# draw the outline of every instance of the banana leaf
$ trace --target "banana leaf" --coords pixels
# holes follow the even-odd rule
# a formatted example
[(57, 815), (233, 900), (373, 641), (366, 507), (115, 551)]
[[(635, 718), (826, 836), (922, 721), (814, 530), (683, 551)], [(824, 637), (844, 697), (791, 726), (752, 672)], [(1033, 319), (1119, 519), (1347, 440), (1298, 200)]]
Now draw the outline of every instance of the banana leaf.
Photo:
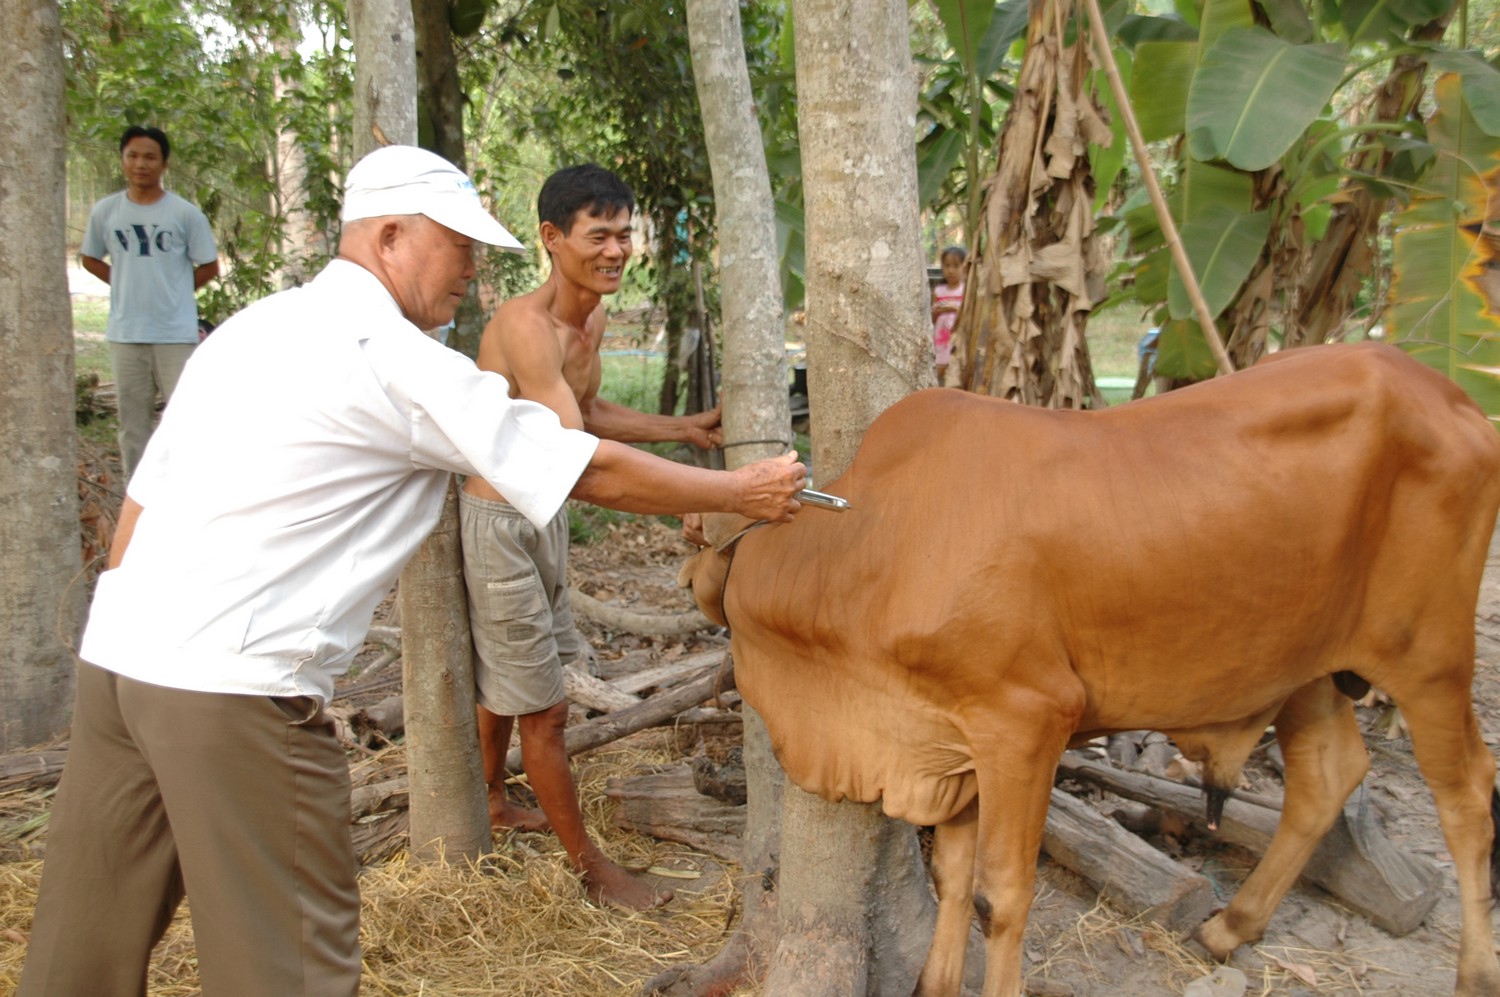
[(1428, 140), (1439, 153), (1430, 172), (1395, 220), (1393, 276), (1386, 318), (1388, 333), (1407, 352), (1455, 380), (1494, 420), (1500, 421), (1500, 238), (1491, 231), (1500, 217), (1500, 140), (1480, 129), (1468, 107), (1459, 74), (1445, 73), (1434, 84), (1437, 108), (1428, 126)]
[(1344, 73), (1344, 50), (1336, 44), (1292, 45), (1259, 27), (1227, 30), (1204, 56), (1189, 92), (1186, 121), (1191, 155), (1200, 160), (1222, 159), (1245, 171), (1258, 171), (1274, 164), (1320, 115)]

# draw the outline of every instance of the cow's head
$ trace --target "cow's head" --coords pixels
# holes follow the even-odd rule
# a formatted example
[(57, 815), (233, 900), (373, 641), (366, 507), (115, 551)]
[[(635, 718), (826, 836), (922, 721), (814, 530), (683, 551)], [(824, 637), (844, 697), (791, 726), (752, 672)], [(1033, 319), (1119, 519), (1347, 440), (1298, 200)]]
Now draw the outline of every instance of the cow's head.
[(725, 513), (709, 513), (703, 515), (703, 532), (708, 544), (686, 560), (678, 572), (678, 585), (691, 589), (694, 599), (703, 614), (719, 626), (727, 626), (723, 605), (723, 593), (734, 545), (754, 521), (742, 516)]

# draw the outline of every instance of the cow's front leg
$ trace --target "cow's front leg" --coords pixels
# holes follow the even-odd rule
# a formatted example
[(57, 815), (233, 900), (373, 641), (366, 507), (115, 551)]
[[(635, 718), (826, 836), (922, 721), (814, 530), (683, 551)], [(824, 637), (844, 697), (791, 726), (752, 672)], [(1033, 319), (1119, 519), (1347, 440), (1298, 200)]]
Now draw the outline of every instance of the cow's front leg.
[(977, 798), (950, 820), (935, 827), (931, 865), (938, 902), (936, 923), (929, 952), (914, 992), (914, 997), (947, 997), (960, 994), (970, 926), (973, 917), (972, 905), (977, 834), (978, 806)]
[(979, 809), (974, 907), (987, 943), (983, 997), (1018, 997), (1022, 992), (1022, 939), (1033, 896), (1035, 874), (1056, 768), (1077, 717), (1033, 700), (1031, 711), (1018, 708), (1013, 701), (994, 713), (986, 731), (969, 733), (976, 764)]

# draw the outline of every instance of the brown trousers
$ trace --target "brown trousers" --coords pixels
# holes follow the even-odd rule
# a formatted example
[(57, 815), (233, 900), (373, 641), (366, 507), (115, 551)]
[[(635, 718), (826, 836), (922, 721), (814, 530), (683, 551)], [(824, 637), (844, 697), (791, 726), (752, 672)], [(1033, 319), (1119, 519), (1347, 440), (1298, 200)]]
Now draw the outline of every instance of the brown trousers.
[(148, 958), (185, 893), (189, 899), (204, 997), (354, 997), (360, 974), (356, 866), (350, 835), (347, 759), (315, 699), (199, 693), (142, 684), (83, 662), (67, 761), (52, 812), (33, 930), (17, 997), (141, 997), (145, 992)]

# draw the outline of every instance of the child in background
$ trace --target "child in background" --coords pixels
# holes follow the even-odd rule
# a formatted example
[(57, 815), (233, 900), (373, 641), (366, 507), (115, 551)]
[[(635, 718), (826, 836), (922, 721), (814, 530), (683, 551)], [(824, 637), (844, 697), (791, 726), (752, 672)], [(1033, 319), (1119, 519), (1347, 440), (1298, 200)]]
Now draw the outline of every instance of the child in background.
[(952, 332), (964, 295), (963, 266), (966, 259), (966, 251), (960, 246), (950, 246), (941, 251), (940, 262), (944, 282), (933, 288), (931, 313), (935, 354), (935, 372), (938, 385), (944, 385), (946, 371), (952, 356)]

